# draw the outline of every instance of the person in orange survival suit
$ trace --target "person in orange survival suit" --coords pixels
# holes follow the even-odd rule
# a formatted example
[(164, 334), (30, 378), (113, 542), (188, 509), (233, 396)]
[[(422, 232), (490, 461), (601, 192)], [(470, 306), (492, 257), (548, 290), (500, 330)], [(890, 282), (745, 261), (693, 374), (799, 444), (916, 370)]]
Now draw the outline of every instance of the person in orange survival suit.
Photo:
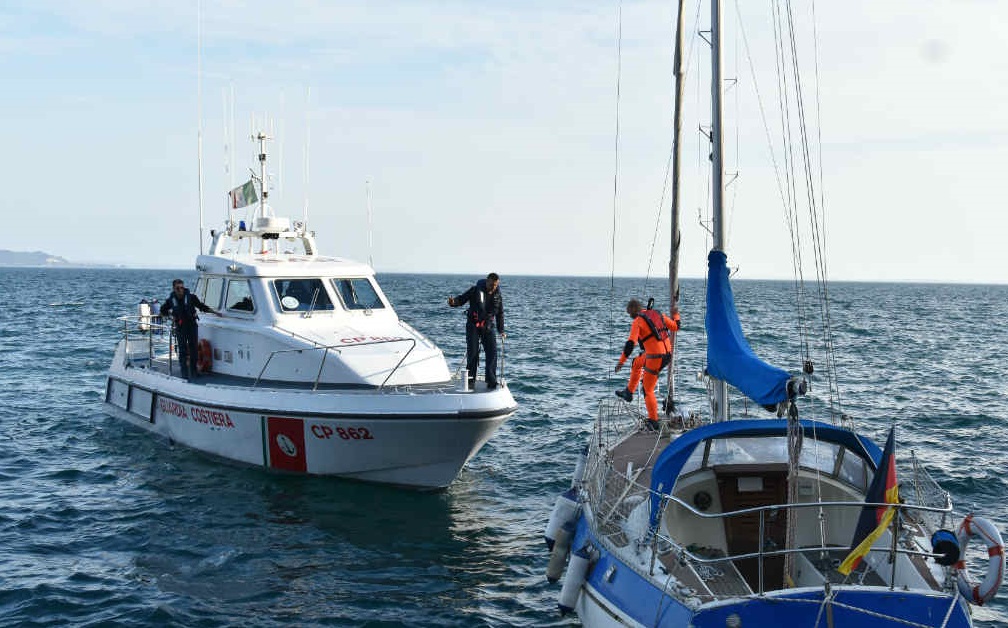
[(660, 371), (671, 362), (672, 352), (671, 334), (680, 329), (680, 317), (677, 308), (673, 309), (671, 318), (654, 309), (643, 309), (641, 303), (636, 299), (631, 299), (626, 305), (626, 312), (633, 320), (629, 336), (614, 371), (618, 372), (632, 352), (635, 344), (639, 344), (643, 352), (632, 361), (630, 378), (626, 388), (615, 391), (615, 395), (629, 402), (633, 400), (633, 392), (637, 387), (643, 374), (643, 384), (649, 427), (656, 428), (658, 419), (658, 405), (655, 392)]

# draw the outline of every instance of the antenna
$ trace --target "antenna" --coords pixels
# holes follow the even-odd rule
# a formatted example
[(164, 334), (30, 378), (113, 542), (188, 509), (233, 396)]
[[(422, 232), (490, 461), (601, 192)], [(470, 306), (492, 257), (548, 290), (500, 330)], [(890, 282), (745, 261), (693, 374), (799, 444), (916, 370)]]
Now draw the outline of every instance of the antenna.
[(235, 92), (234, 81), (229, 82), (229, 107), (225, 117), (228, 133), (232, 146), (228, 156), (230, 177), (229, 184), (229, 189), (233, 189), (236, 183), (235, 176), (235, 158), (236, 146), (234, 145), (236, 140), (235, 123)]
[(202, 45), (202, 0), (197, 0), (197, 115), (198, 119), (197, 130), (198, 193), (199, 199), (199, 253), (203, 255), (203, 233), (204, 229), (203, 216), (204, 203), (203, 198), (203, 182), (202, 147), (202, 87), (201, 83), (202, 71), (201, 49)]
[(303, 192), (304, 196), (303, 215), (303, 220), (304, 228), (307, 229), (307, 220), (309, 204), (308, 195), (310, 170), (309, 166), (310, 152), (310, 117), (311, 89), (309, 85), (306, 89), (305, 124), (304, 165), (303, 172)]
[[(228, 90), (222, 87), (223, 118), (224, 122), (223, 127), (224, 153), (223, 165), (225, 176), (225, 180), (229, 182), (228, 189), (229, 191), (234, 189), (233, 180), (233, 174), (231, 170), (231, 159), (233, 137), (231, 133), (229, 113), (230, 113), (230, 102), (228, 98)], [(232, 205), (229, 192), (224, 201), (226, 225), (229, 231), (232, 220)]]
[(372, 246), (373, 242), (372, 233), (372, 197), (370, 180), (366, 180), (367, 217), (368, 221), (368, 260), (369, 266), (373, 269)]
[(275, 191), (279, 194), (284, 194), (285, 190), (284, 163), (284, 140), (285, 134), (284, 123), (286, 106), (286, 99), (284, 91), (281, 88), (280, 97), (280, 111), (279, 120), (275, 119), (271, 122), (271, 134), (275, 139), (277, 150), (277, 169)]

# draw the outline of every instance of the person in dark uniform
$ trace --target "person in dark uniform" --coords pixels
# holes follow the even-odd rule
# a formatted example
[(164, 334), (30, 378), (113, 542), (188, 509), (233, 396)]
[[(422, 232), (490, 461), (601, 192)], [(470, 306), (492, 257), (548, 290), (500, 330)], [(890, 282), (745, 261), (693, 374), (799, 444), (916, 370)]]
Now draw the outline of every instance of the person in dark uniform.
[(499, 287), (499, 276), (495, 273), (489, 273), (486, 279), (481, 279), (467, 291), (457, 296), (448, 298), (448, 306), (455, 307), (469, 303), (466, 327), (467, 357), (467, 368), (470, 388), (474, 387), (481, 343), (485, 354), (485, 377), (488, 389), (492, 390), (497, 388), (497, 349), (496, 336), (491, 326), (492, 321), (496, 326), (496, 332), (505, 339), (502, 296)]
[(209, 312), (221, 317), (221, 314), (205, 304), (185, 287), (182, 279), (174, 279), (172, 283), (172, 292), (162, 305), (159, 311), (162, 317), (170, 315), (174, 323), (180, 362), (183, 374), (189, 379), (196, 376), (197, 352), (198, 340), (197, 309), (203, 312)]

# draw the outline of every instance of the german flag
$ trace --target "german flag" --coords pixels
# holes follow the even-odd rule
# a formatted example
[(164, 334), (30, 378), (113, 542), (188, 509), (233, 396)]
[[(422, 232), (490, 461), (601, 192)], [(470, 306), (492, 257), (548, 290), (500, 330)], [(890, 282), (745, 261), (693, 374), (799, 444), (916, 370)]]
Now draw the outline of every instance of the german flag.
[[(840, 574), (847, 575), (858, 566), (863, 558), (890, 524), (896, 511), (892, 506), (865, 506), (862, 509), (851, 545), (850, 552), (838, 568)], [(899, 503), (894, 454), (894, 427), (892, 427), (887, 438), (880, 464), (868, 489), (865, 501), (869, 503), (880, 503), (895, 504)]]

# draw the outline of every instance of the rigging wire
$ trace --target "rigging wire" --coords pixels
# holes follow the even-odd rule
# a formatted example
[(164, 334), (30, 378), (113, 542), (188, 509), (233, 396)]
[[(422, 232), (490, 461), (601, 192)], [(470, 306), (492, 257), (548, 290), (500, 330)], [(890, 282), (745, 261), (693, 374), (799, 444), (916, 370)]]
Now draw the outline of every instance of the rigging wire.
[[(665, 167), (661, 194), (656, 208), (655, 219), (655, 225), (648, 258), (648, 264), (642, 294), (647, 295), (655, 255), (656, 243), (660, 230), (662, 216), (665, 204), (674, 153), (676, 149), (673, 137)], [(688, 76), (695, 43), (694, 39), (690, 37), (690, 43), (683, 69), (684, 76)], [(697, 2), (697, 8), (694, 18), (694, 31), (696, 30), (699, 19), (701, 4)], [(674, 70), (671, 80), (675, 81)]]
[[(833, 347), (832, 334), (828, 331), (828, 304), (826, 291), (826, 280), (824, 235), (820, 226), (823, 212), (816, 202), (815, 189), (815, 175), (809, 147), (808, 126), (802, 91), (798, 89), (796, 93), (802, 142), (803, 174), (805, 178), (815, 265), (819, 294), (820, 316), (823, 326), (825, 351), (827, 364), (826, 373), (829, 390), (831, 414), (836, 408), (834, 394), (836, 390), (835, 373), (835, 352)], [(794, 71), (797, 83), (798, 79), (797, 50), (794, 36), (793, 21), (793, 13), (789, 0), (788, 5), (788, 15), (789, 23), (792, 27), (791, 43), (792, 53), (795, 59)], [(834, 415), (830, 417), (835, 421), (837, 417)], [(821, 179), (821, 160), (820, 162), (820, 181)]]
[[(611, 235), (611, 258), (609, 320), (608, 346), (609, 354), (613, 354), (613, 341), (615, 326), (613, 315), (615, 304), (615, 258), (619, 184), (620, 130), (621, 63), (622, 37), (622, 0), (618, 0), (617, 4), (616, 25), (616, 78), (615, 101), (614, 171), (613, 184), (613, 219)], [(607, 379), (612, 380), (614, 373), (607, 366)]]
[[(831, 401), (835, 394), (836, 407), (831, 407), (831, 413), (836, 412), (842, 415), (842, 404), (837, 376), (835, 345), (829, 305), (828, 282), (825, 257), (822, 262), (821, 301), (823, 305), (823, 334), (826, 347), (827, 372), (833, 383)], [(818, 163), (818, 172), (820, 199), (820, 212), (821, 228), (825, 241), (826, 221), (825, 187), (823, 173), (820, 78), (819, 69), (819, 43), (815, 4), (814, 0), (811, 3), (814, 48), (815, 52), (815, 75), (816, 123), (819, 156)]]
[(785, 216), (789, 231), (792, 250), (792, 273), (797, 313), (802, 362), (807, 363), (810, 358), (808, 314), (804, 275), (803, 250), (801, 244), (801, 232), (797, 204), (797, 186), (794, 171), (795, 167), (794, 144), (792, 135), (793, 123), (791, 117), (791, 87), (788, 81), (787, 67), (797, 63), (797, 59), (789, 57), (783, 42), (782, 33), (789, 30), (783, 25), (778, 1), (772, 4), (773, 20), (778, 82), (778, 101), (781, 114), (781, 122), (786, 189)]
[(799, 245), (797, 211), (794, 206), (795, 192), (791, 151), (790, 130), (791, 126), (788, 105), (790, 91), (784, 69), (787, 63), (780, 32), (780, 18), (776, 3), (771, 0), (771, 22), (775, 47), (774, 55), (776, 68), (778, 109), (781, 115), (782, 142), (781, 161), (778, 161), (771, 130), (755, 70), (754, 62), (739, 5), (736, 0), (735, 7), (754, 89), (777, 187), (784, 211), (784, 220), (790, 235), (792, 251), (792, 272), (795, 279), (795, 287), (803, 360), (807, 362), (808, 350), (804, 289), (801, 274), (801, 249)]
[[(771, 0), (773, 34), (775, 43), (775, 62), (777, 66), (779, 108), (781, 112), (782, 145), (781, 160), (777, 159), (763, 102), (755, 76), (754, 65), (743, 27), (742, 32), (774, 171), (788, 229), (791, 236), (793, 273), (803, 361), (810, 362), (810, 306), (811, 296), (805, 286), (803, 252), (800, 222), (798, 218), (798, 168), (802, 170), (801, 178), (805, 188), (818, 293), (819, 313), (825, 357), (824, 377), (828, 390), (830, 418), (833, 424), (846, 419), (840, 410), (840, 398), (836, 375), (836, 351), (832, 328), (825, 257), (825, 197), (823, 189), (821, 107), (819, 87), (820, 79), (818, 63), (818, 33), (813, 23), (813, 37), (815, 52), (815, 119), (818, 160), (812, 159), (811, 140), (800, 73), (798, 48), (794, 29), (794, 14), (790, 0)], [(815, 22), (814, 5), (811, 18)]]

